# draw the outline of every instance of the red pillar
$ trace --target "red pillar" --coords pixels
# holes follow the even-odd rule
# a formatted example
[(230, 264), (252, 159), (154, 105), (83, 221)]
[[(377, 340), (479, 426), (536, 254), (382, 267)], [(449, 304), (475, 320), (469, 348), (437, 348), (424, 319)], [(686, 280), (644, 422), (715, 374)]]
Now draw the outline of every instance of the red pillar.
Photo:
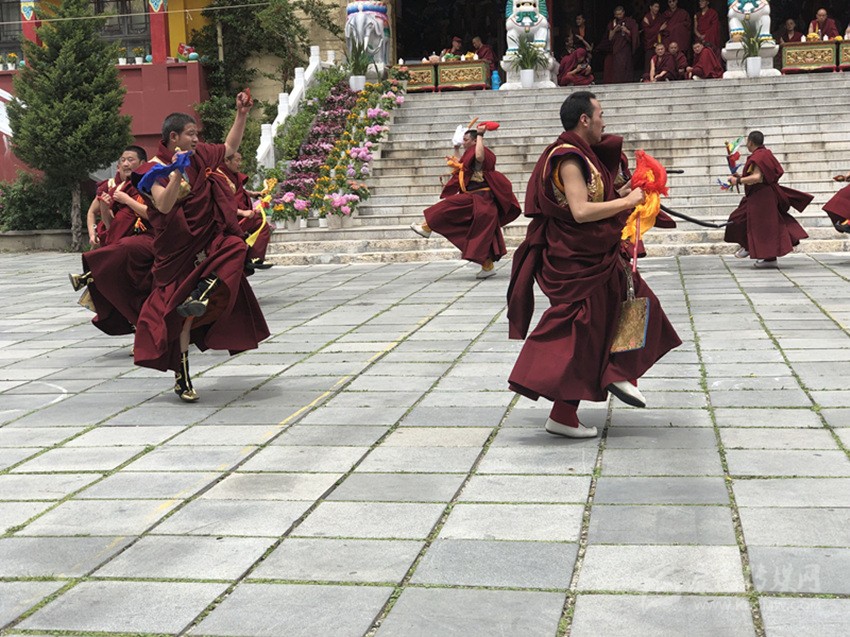
[(40, 46), (41, 42), (37, 34), (37, 29), (41, 26), (41, 22), (37, 18), (36, 8), (37, 0), (21, 0), (20, 4), (21, 8), (22, 29), (23, 37), (28, 40)]
[(154, 63), (164, 63), (169, 54), (170, 47), (169, 42), (168, 21), (168, 17), (166, 13), (167, 5), (167, 0), (148, 0), (150, 22), (151, 52)]

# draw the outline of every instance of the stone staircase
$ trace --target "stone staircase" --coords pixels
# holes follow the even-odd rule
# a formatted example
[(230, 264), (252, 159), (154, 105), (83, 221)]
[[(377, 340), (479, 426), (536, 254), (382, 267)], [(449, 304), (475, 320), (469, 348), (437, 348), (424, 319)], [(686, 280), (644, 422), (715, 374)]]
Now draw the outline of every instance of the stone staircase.
[[(686, 170), (683, 175), (670, 175), (671, 196), (666, 203), (674, 209), (707, 221), (725, 221), (741, 195), (721, 192), (716, 181), (728, 174), (723, 143), (756, 128), (765, 132), (766, 143), (786, 169), (782, 184), (814, 194), (816, 199), (803, 214), (795, 214), (811, 236), (798, 248), (806, 253), (850, 250), (850, 241), (834, 230), (820, 207), (841, 187), (830, 179), (834, 174), (850, 172), (850, 89), (850, 73), (783, 76), (778, 78), (673, 83), (661, 85), (624, 85), (592, 87), (604, 107), (607, 132), (624, 135), (629, 157), (638, 147), (647, 150), (668, 167)], [(501, 122), (501, 128), (486, 139), (498, 156), (497, 168), (510, 178), (520, 203), (533, 166), (541, 151), (560, 133), (559, 108), (568, 91), (564, 89), (499, 92), (485, 91), (411, 95), (396, 116), (369, 183), (374, 195), (360, 207), (355, 227), (338, 230), (314, 228), (274, 233), (268, 259), (279, 264), (416, 261), (458, 258), (459, 252), (443, 238), (420, 239), (407, 226), (422, 217), (422, 210), (437, 201), (453, 128), (475, 116)], [(732, 253), (732, 246), (722, 242), (723, 232), (680, 221), (677, 230), (654, 230), (645, 237), (649, 255)], [(510, 251), (524, 238), (527, 221), (523, 216), (503, 230)]]

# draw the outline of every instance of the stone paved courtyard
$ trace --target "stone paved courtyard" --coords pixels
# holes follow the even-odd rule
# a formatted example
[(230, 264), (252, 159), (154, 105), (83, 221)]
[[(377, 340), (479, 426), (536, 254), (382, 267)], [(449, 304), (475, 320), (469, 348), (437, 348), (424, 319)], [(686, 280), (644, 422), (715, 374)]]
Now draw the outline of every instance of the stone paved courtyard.
[(749, 262), (718, 256), (649, 260), (641, 265), (685, 344), (662, 360), (640, 384), (650, 406), (640, 411), (617, 402), (581, 405), (582, 420), (602, 430), (599, 440), (569, 441), (542, 432), (549, 405), (518, 399), (505, 386), (520, 343), (508, 341), (504, 302), (509, 261), (494, 280), (476, 281), (476, 267), (458, 262), (277, 267), (252, 278), (273, 335), (259, 350), (231, 358), (218, 353), (192, 354), (200, 404), (182, 405), (171, 391), (171, 376), (132, 366), (129, 337), (108, 338), (91, 326), (64, 274), (80, 267), (74, 254), (0, 255), (0, 624), (7, 634), (82, 635), (107, 633), (293, 637), (420, 636), (813, 636), (850, 635), (850, 256), (791, 255), (778, 271), (756, 271)]

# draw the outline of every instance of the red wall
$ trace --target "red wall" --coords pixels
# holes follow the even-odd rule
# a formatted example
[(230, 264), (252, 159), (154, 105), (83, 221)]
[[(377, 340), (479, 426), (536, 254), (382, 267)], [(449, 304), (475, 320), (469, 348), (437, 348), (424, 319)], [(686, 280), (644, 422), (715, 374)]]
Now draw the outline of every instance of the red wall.
[[(131, 128), (137, 144), (145, 148), (149, 155), (155, 153), (159, 142), (162, 122), (167, 115), (173, 112), (188, 112), (194, 115), (193, 105), (209, 98), (201, 65), (195, 62), (185, 63), (153, 64), (119, 67), (119, 74), (127, 91), (121, 113), (132, 116)], [(14, 180), (16, 171), (25, 166), (12, 154), (7, 152), (0, 138), (0, 180)], [(12, 78), (18, 71), (0, 71), (0, 89), (13, 93)]]

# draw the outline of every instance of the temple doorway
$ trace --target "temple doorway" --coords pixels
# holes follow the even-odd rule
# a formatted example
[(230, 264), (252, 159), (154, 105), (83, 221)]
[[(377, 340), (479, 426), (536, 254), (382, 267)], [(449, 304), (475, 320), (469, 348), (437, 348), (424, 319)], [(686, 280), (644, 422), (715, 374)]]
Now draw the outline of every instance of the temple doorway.
[(395, 16), (397, 55), (407, 60), (419, 60), (434, 53), (439, 55), (443, 49), (450, 48), (452, 37), (462, 37), (464, 52), (472, 51), (472, 38), (478, 36), (495, 50), (498, 60), (503, 56), (506, 48), (505, 37), (505, 0), (397, 0), (395, 4)]

